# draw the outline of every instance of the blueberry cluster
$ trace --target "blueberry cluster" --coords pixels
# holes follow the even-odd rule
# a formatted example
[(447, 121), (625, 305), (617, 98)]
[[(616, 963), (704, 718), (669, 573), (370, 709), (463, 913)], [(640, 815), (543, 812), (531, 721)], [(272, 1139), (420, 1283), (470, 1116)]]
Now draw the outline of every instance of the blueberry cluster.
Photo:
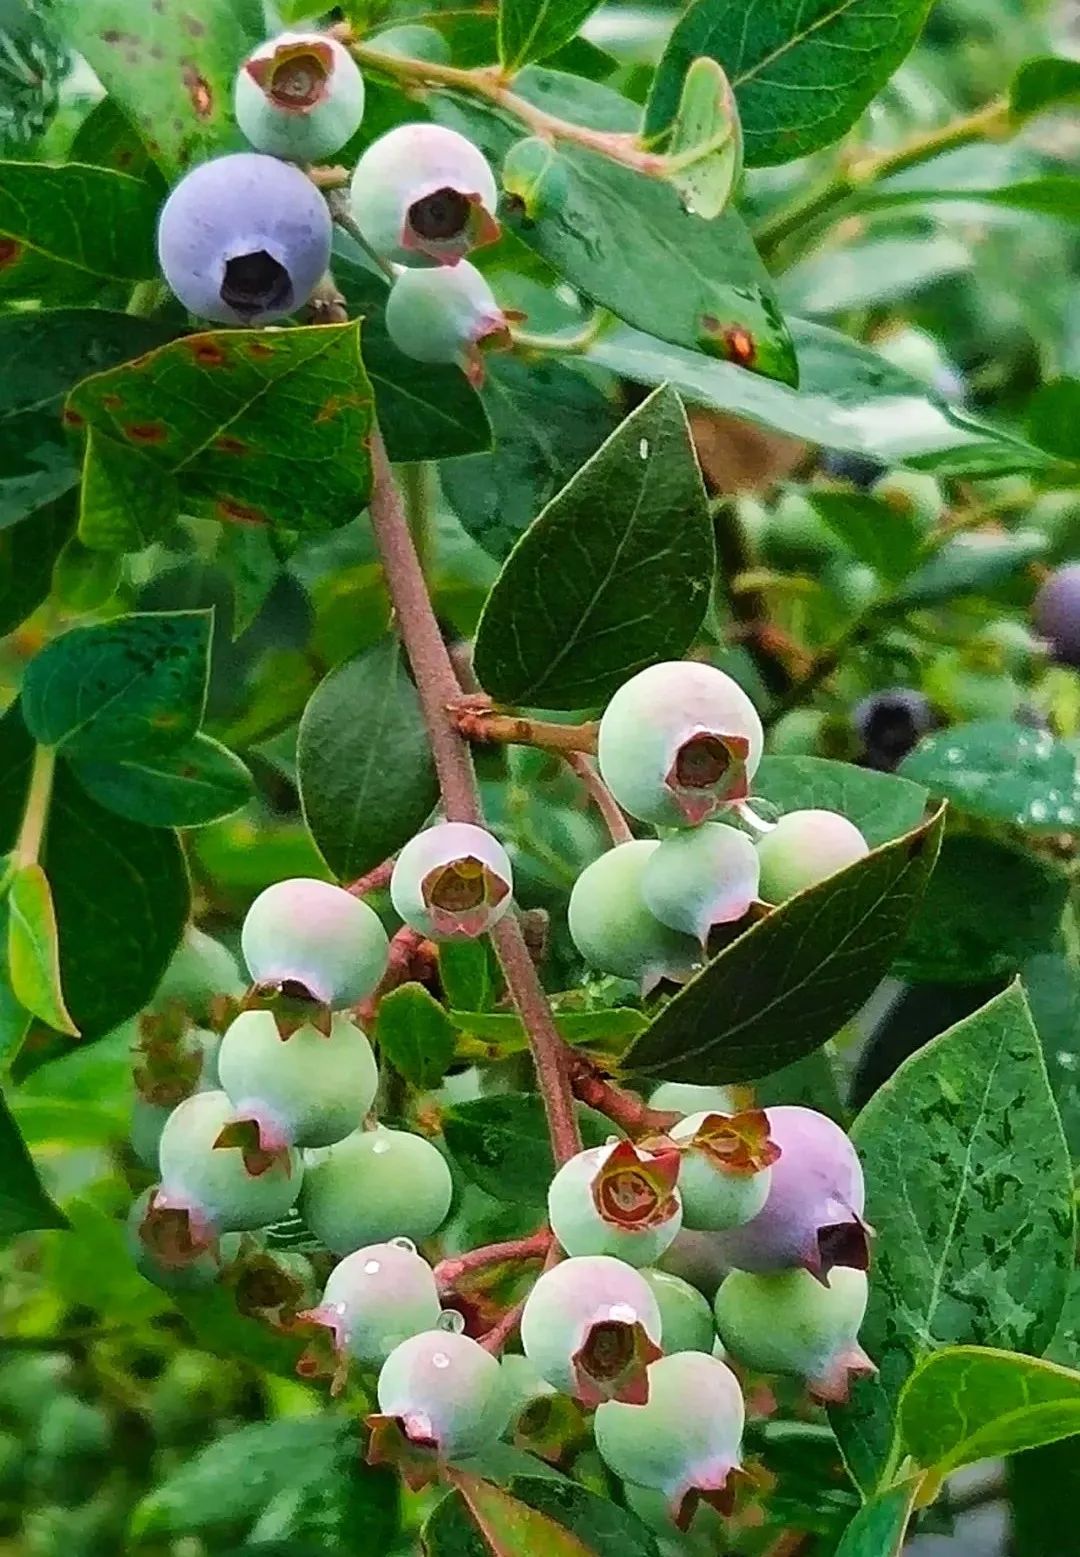
[[(254, 150), (220, 157), (192, 170), (169, 195), (159, 225), (159, 259), (168, 285), (194, 316), (220, 323), (255, 326), (287, 318), (309, 303), (330, 265), (333, 223), (329, 206), (305, 166), (341, 152), (361, 128), (366, 97), (362, 74), (347, 49), (329, 34), (286, 32), (262, 45), (243, 64), (236, 79), (235, 108), (238, 123)], [(385, 317), (389, 335), (402, 352), (424, 363), (458, 363), (476, 383), (483, 377), (483, 350), (509, 342), (509, 322), (484, 277), (464, 256), (499, 237), (496, 178), (483, 154), (463, 135), (430, 123), (400, 125), (368, 146), (355, 167), (349, 198), (352, 223), (393, 280)]]
[[(790, 812), (773, 825), (760, 820), (746, 805), (764, 745), (762, 723), (749, 697), (729, 675), (703, 662), (664, 662), (639, 673), (615, 692), (599, 726), (599, 766), (604, 781), (625, 812), (662, 830), (662, 837), (622, 842), (586, 868), (575, 884), (568, 907), (571, 936), (584, 959), (599, 971), (638, 981), (646, 994), (662, 979), (682, 982), (701, 964), (713, 928), (743, 920), (758, 900), (774, 906), (863, 857), (869, 850), (859, 830), (840, 813), (816, 809)], [(753, 839), (739, 824), (753, 828)]]

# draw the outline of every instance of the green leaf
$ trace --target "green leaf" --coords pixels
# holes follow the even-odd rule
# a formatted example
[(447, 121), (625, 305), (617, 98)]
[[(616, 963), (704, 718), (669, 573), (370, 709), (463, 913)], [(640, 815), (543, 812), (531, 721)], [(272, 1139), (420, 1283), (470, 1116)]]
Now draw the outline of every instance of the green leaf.
[[(1023, 985), (1043, 1050), (1055, 1099), (1062, 1121), (1071, 1160), (1080, 1162), (1080, 968), (1059, 943), (1054, 949), (1042, 952), (1026, 960), (1021, 971)], [(1079, 1349), (1074, 1360), (1080, 1366)]]
[(1080, 60), (1050, 56), (1043, 56), (1026, 60), (1016, 73), (1010, 88), (1010, 107), (1015, 116), (1024, 119), (1060, 104), (1076, 101), (1080, 96)]
[(165, 184), (150, 158), (144, 142), (112, 97), (103, 97), (81, 121), (73, 139), (70, 151), (70, 161), (107, 168), (160, 186), (162, 202), (165, 196)]
[(71, 69), (70, 57), (57, 36), (46, 6), (35, 0), (4, 0), (0, 5), (0, 146), (16, 147), (30, 144), (46, 130), (58, 107), (61, 84)]
[(512, 1477), (508, 1490), (516, 1498), (549, 1517), (583, 1541), (593, 1557), (658, 1557), (659, 1550), (656, 1537), (640, 1518), (631, 1511), (575, 1482), (537, 1475)]
[(923, 608), (966, 594), (982, 592), (1015, 575), (1018, 570), (1047, 550), (1049, 538), (1034, 529), (1001, 534), (979, 533), (954, 538), (917, 570), (890, 600), (896, 610)]
[(31, 1015), (18, 1001), (11, 986), (11, 978), (7, 955), (9, 920), (9, 904), (7, 896), (3, 894), (0, 898), (0, 1073), (5, 1072), (19, 1052), (31, 1022)]
[(914, 1477), (886, 1489), (874, 1496), (861, 1508), (845, 1531), (837, 1550), (834, 1557), (900, 1557), (921, 1477)]
[(392, 463), (438, 460), (477, 453), (492, 446), (492, 432), (480, 397), (457, 367), (419, 363), (400, 352), (389, 339), (384, 321), (388, 288), (383, 278), (375, 276), (356, 260), (337, 252), (334, 259), (334, 278), (352, 311), (363, 315), (363, 361), (374, 392), (378, 422)]
[(684, 410), (674, 392), (661, 389), (629, 417), (541, 515), (513, 549), (488, 598), (477, 631), (474, 657), (476, 673), (486, 690), (499, 701), (549, 708), (580, 708), (601, 703), (630, 674), (657, 661), (677, 657), (691, 644), (706, 610), (715, 564), (711, 518)]
[(329, 865), (343, 879), (356, 878), (396, 852), (419, 830), (434, 807), (438, 794), (434, 765), (415, 688), (404, 666), (398, 640), (388, 637), (330, 673), (313, 694), (301, 720), (298, 749), (299, 784), (306, 823)]
[(585, 361), (642, 384), (671, 383), (688, 402), (724, 412), (815, 445), (864, 454), (891, 466), (904, 465), (944, 475), (973, 476), (1046, 469), (1054, 463), (1044, 451), (943, 401), (912, 376), (838, 331), (805, 320), (788, 320), (800, 365), (798, 390), (663, 342), (654, 336), (623, 327), (604, 333), (585, 353)]
[(495, 437), (492, 451), (446, 462), (439, 471), (444, 492), (470, 537), (500, 561), (538, 515), (620, 424), (621, 411), (595, 383), (566, 363), (543, 357), (532, 361), (510, 355), (490, 361), (482, 396)]
[(78, 533), (85, 546), (109, 553), (140, 550), (159, 538), (180, 513), (180, 494), (176, 479), (137, 450), (90, 427), (87, 438), (80, 495)]
[(742, 137), (738, 113), (727, 77), (716, 60), (704, 57), (694, 60), (686, 73), (677, 114), (670, 135), (668, 155), (679, 163), (678, 170), (667, 175), (668, 181), (677, 189), (685, 209), (709, 221), (719, 216), (730, 201), (742, 171)]
[(57, 606), (67, 614), (81, 615), (100, 612), (114, 597), (123, 580), (123, 562), (117, 555), (89, 550), (76, 535), (72, 535), (64, 544), (54, 563), (51, 592)]
[(246, 805), (254, 793), (251, 775), (243, 761), (223, 745), (202, 733), (183, 746), (152, 755), (144, 755), (122, 762), (80, 760), (74, 763), (74, 772), (89, 795), (109, 811), (145, 826), (185, 828), (202, 826), (227, 817)]
[(379, 1002), (376, 1035), (381, 1054), (413, 1086), (426, 1090), (437, 1086), (454, 1058), (456, 1039), (455, 1027), (445, 1010), (421, 984), (407, 983), (392, 991)]
[[(916, 188), (886, 184), (853, 198), (851, 208), (863, 212), (909, 205), (918, 206), (958, 203), (969, 205), (984, 204), (1053, 218), (1074, 224), (1080, 221), (1080, 180), (1069, 175), (1049, 175), (989, 188), (965, 185), (955, 188), (920, 185)], [(875, 290), (873, 280), (865, 283), (868, 291), (850, 299), (850, 306), (862, 306), (865, 302), (908, 295), (936, 279), (971, 268), (973, 261), (970, 247), (943, 234), (928, 243), (926, 239), (879, 240), (856, 247), (855, 254), (868, 264), (889, 257), (889, 291)], [(833, 282), (833, 294), (842, 308), (843, 267)], [(823, 285), (827, 285), (823, 269), (816, 269)]]
[(780, 813), (809, 808), (839, 811), (858, 826), (872, 848), (885, 843), (917, 827), (925, 812), (929, 793), (923, 785), (904, 778), (822, 758), (765, 755), (754, 779), (754, 794), (778, 809)]
[[(504, 1093), (450, 1106), (443, 1115), (443, 1134), (453, 1158), (466, 1176), (498, 1200), (530, 1206), (543, 1206), (555, 1170), (541, 1097), (532, 1093)], [(593, 1110), (579, 1105), (577, 1111), (585, 1146), (603, 1145), (616, 1131), (610, 1120)]]
[(1017, 973), (1028, 957), (1049, 949), (1054, 942), (1068, 892), (1068, 879), (1060, 869), (1032, 854), (985, 837), (959, 835), (947, 837), (920, 911), (897, 958), (897, 974), (919, 982), (976, 982)]
[(835, 142), (851, 127), (917, 41), (930, 0), (775, 0), (769, 7), (743, 10), (723, 0), (696, 0), (677, 23), (657, 70), (646, 112), (645, 129), (652, 136), (663, 135), (674, 119), (685, 74), (696, 57), (708, 54), (722, 65), (732, 85), (742, 120), (747, 164), (754, 167), (788, 162)]
[(233, 113), (233, 83), (238, 64), (260, 38), (247, 32), (237, 12), (223, 0), (120, 0), (55, 0), (57, 22), (74, 48), (87, 60), (109, 94), (138, 129), (153, 158), (170, 179), (194, 163), (241, 144)]
[(30, 863), (17, 870), (9, 888), (8, 911), (7, 961), (14, 995), (28, 1011), (52, 1028), (73, 1037), (80, 1036), (66, 1008), (62, 989), (57, 925), (48, 878), (39, 863)]
[[(636, 327), (691, 350), (734, 359), (768, 377), (793, 383), (798, 375), (791, 342), (781, 318), (772, 283), (741, 217), (731, 208), (709, 223), (684, 211), (675, 188), (581, 147), (567, 145), (561, 153), (570, 179), (567, 195), (560, 208), (533, 220), (519, 213), (505, 213), (508, 227), (552, 265), (570, 285)], [(599, 128), (635, 132), (639, 110), (610, 90), (532, 66), (515, 81), (515, 91), (540, 106)], [(436, 118), (468, 133), (497, 164), (520, 136), (520, 127), (479, 104), (433, 95), (429, 104)]]
[(100, 294), (104, 280), (116, 280), (131, 283), (158, 275), (155, 240), (159, 201), (157, 195), (139, 180), (99, 168), (70, 164), (54, 166), (39, 162), (0, 162), (0, 297), (43, 297), (67, 302)]
[(164, 474), (181, 480), (186, 510), (234, 523), (269, 524), (292, 533), (320, 533), (353, 520), (366, 503), (370, 485), (370, 459), (367, 444), (372, 422), (372, 392), (360, 359), (360, 325), (355, 323), (259, 331), (237, 330), (209, 332), (180, 339), (128, 365), (83, 381), (68, 398), (68, 420), (81, 421), (124, 446), (137, 449)]
[(0, 1094), (0, 1239), (5, 1241), (21, 1233), (38, 1229), (63, 1228), (67, 1226), (66, 1218), (45, 1192), (38, 1178), (32, 1160), (13, 1120), (7, 1103)]
[(498, 32), (499, 59), (508, 72), (514, 72), (529, 62), (546, 58), (574, 38), (582, 24), (597, 7), (600, 0), (500, 0)]
[(190, 740), (199, 728), (206, 694), (211, 612), (141, 613), (71, 630), (46, 645), (28, 666), (22, 686), (22, 713), (28, 729), (39, 744), (64, 750), (69, 756), (112, 761), (172, 749)]
[(907, 1382), (900, 1397), (897, 1427), (901, 1448), (937, 1477), (984, 1459), (1002, 1457), (1080, 1433), (1080, 1372), (1012, 1352), (971, 1346), (942, 1350), (926, 1359)]
[[(565, 1043), (616, 1054), (621, 1053), (629, 1042), (648, 1027), (648, 1019), (639, 1011), (629, 1008), (612, 1008), (592, 1011), (555, 1011), (553, 1015), (556, 1028)], [(495, 1050), (499, 1057), (529, 1050), (528, 1038), (520, 1018), (512, 1012), (451, 1009), (449, 1015), (454, 1027), (466, 1039)]]
[(569, 1531), (491, 1483), (459, 1471), (453, 1475), (454, 1490), (438, 1503), (423, 1526), (422, 1541), (426, 1557), (521, 1557), (525, 1553), (543, 1553), (545, 1557), (596, 1557), (594, 1553)]
[(448, 1005), (459, 1010), (486, 1011), (492, 999), (492, 973), (490, 952), (487, 940), (472, 940), (447, 941), (440, 944), (438, 955), (439, 981)]
[(1080, 461), (1080, 437), (1077, 430), (1077, 420), (1080, 415), (1080, 377), (1060, 377), (1042, 385), (1033, 396), (1028, 409), (1028, 433), (1034, 441), (1062, 459), (1074, 462)]
[(851, 1404), (831, 1414), (848, 1467), (863, 1490), (870, 1494), (887, 1471), (897, 1402), (904, 1383), (922, 1358), (943, 1347), (961, 1344), (993, 1345), (1038, 1355), (1053, 1335), (1067, 1289), (1075, 1241), (1071, 1170), (1036, 1034), (1021, 990), (1015, 985), (967, 1019), (933, 1040), (904, 1063), (862, 1110), (851, 1133), (866, 1171), (868, 1220), (876, 1230), (874, 1279), (860, 1340), (879, 1367), (877, 1379), (856, 1381)]
[(16, 629), (50, 594), (54, 563), (75, 529), (75, 511), (70, 497), (63, 496), (32, 511), (20, 521), (0, 530), (0, 637)]
[(946, 232), (931, 236), (924, 234), (914, 237), (873, 237), (824, 253), (813, 253), (786, 272), (781, 285), (781, 297), (786, 310), (815, 317), (835, 315), (906, 299), (944, 278), (961, 274), (972, 269), (973, 258), (970, 246)]
[(677, 993), (625, 1055), (621, 1064), (630, 1072), (674, 1080), (722, 1084), (757, 1079), (818, 1048), (856, 1013), (886, 972), (924, 893), (937, 857), (944, 818), (941, 811), (920, 826), (784, 904), (740, 936)]
[(1080, 774), (1077, 754), (1067, 743), (1056, 741), (1050, 733), (1003, 720), (977, 720), (925, 738), (903, 762), (901, 772), (969, 814), (1016, 825), (1033, 834), (1058, 833), (1075, 825), (1080, 814)]
[(809, 496), (814, 508), (829, 528), (859, 560), (872, 568), (885, 580), (897, 582), (912, 570), (922, 546), (922, 532), (914, 515), (892, 507), (883, 500), (866, 493), (811, 489)]

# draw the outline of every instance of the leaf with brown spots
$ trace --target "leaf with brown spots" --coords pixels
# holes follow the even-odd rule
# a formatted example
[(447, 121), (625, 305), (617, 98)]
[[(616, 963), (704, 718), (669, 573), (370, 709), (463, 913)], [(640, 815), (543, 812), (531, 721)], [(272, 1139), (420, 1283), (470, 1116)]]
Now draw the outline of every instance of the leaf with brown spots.
[(89, 62), (110, 96), (139, 131), (149, 153), (168, 178), (213, 155), (242, 147), (233, 112), (233, 83), (238, 64), (261, 37), (247, 28), (238, 7), (220, 0), (76, 0), (58, 0), (54, 11), (67, 40)]
[(154, 278), (158, 272), (155, 243), (159, 196), (138, 180), (102, 167), (0, 161), (0, 297), (34, 298), (67, 303), (94, 300), (111, 279), (131, 283)]
[(135, 449), (91, 428), (87, 441), (80, 497), (79, 536), (85, 545), (97, 551), (116, 552), (138, 551), (152, 542), (174, 522), (179, 512), (179, 490), (174, 478)]
[[(68, 409), (84, 419), (90, 429), (83, 508), (95, 545), (141, 546), (163, 527), (176, 484), (183, 490), (185, 509), (228, 523), (264, 526), (300, 534), (323, 533), (353, 520), (366, 504), (371, 479), (367, 440), (372, 425), (372, 392), (361, 360), (359, 323), (266, 331), (217, 331), (178, 340), (124, 367), (82, 381), (69, 398)], [(135, 471), (152, 472), (160, 487), (147, 524), (140, 522), (137, 506), (121, 501), (125, 487), (136, 498)]]

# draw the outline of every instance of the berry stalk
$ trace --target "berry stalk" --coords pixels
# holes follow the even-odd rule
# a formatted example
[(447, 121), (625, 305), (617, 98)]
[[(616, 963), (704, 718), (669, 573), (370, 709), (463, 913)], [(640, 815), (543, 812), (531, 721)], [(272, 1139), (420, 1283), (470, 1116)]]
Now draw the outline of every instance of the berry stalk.
[[(479, 793), (469, 751), (448, 710), (462, 698), (462, 690), (438, 625), (407, 519), (380, 433), (375, 429), (371, 441), (373, 483), (370, 507), (372, 526), (405, 647), (409, 657), (436, 766), (446, 819), (483, 826)], [(527, 1035), (545, 1108), (555, 1161), (559, 1165), (582, 1149), (567, 1068), (567, 1052), (558, 1033), (517, 917), (510, 913), (490, 931), (511, 996)]]

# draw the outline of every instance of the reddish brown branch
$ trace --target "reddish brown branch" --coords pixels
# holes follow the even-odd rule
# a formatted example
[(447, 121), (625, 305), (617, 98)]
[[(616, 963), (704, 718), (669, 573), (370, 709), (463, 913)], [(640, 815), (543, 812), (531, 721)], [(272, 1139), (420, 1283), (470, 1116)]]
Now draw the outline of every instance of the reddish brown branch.
[(570, 1080), (573, 1093), (578, 1100), (604, 1115), (631, 1137), (654, 1133), (664, 1133), (681, 1117), (676, 1113), (650, 1109), (638, 1095), (622, 1088), (601, 1075), (593, 1061), (580, 1054), (570, 1056)]
[(582, 752), (569, 752), (564, 754), (566, 762), (581, 779), (601, 815), (614, 844), (618, 845), (633, 840), (633, 833), (625, 816), (608, 788), (601, 778), (592, 760)]
[(546, 1227), (533, 1234), (517, 1239), (483, 1246), (442, 1260), (435, 1266), (435, 1275), (440, 1294), (444, 1297), (451, 1294), (464, 1275), (504, 1262), (518, 1260), (542, 1259), (546, 1257), (552, 1244), (553, 1234)]
[(347, 885), (346, 890), (352, 895), (361, 897), (381, 891), (388, 887), (397, 857), (393, 856)]

